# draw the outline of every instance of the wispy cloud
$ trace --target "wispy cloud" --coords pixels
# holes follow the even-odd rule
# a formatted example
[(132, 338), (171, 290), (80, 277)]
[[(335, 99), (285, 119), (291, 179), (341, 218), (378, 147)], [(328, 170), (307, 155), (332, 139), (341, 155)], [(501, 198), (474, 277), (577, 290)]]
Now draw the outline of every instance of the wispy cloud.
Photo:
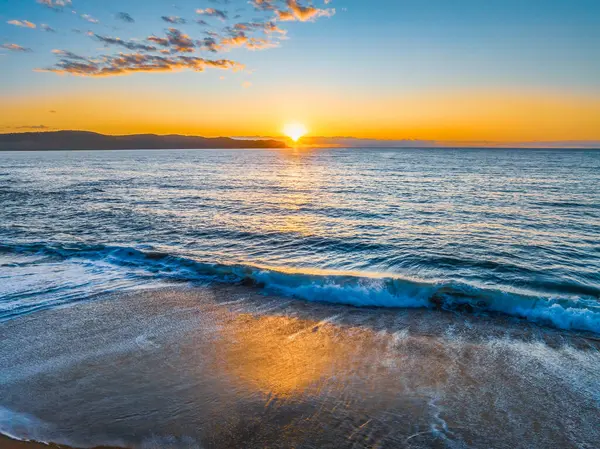
[(214, 68), (230, 70), (242, 70), (244, 66), (234, 61), (225, 59), (213, 60), (190, 56), (158, 56), (138, 53), (113, 55), (106, 55), (96, 59), (90, 59), (64, 51), (62, 51), (62, 59), (53, 67), (37, 70), (43, 71), (80, 76), (96, 77), (122, 75), (144, 72), (148, 73), (159, 72), (169, 72), (183, 70), (203, 71), (208, 68)]
[(232, 29), (238, 31), (261, 31), (267, 34), (277, 33), (283, 35), (287, 33), (286, 31), (278, 27), (276, 23), (272, 21), (266, 22), (241, 22), (236, 24), (232, 27), (227, 29)]
[(99, 20), (95, 18), (88, 14), (81, 14), (80, 17), (88, 22), (95, 24), (99, 23)]
[(147, 41), (152, 42), (158, 45), (165, 47), (169, 46), (169, 39), (156, 36), (154, 36), (154, 35), (147, 38)]
[(228, 16), (226, 11), (213, 8), (207, 8), (205, 9), (197, 9), (196, 12), (198, 14), (212, 17), (216, 17), (222, 20), (227, 20)]
[(37, 3), (41, 4), (49, 8), (56, 10), (61, 10), (65, 7), (69, 7), (72, 6), (72, 0), (37, 0)]
[(28, 129), (31, 130), (42, 130), (53, 129), (45, 125), (22, 125), (20, 126), (16, 126), (9, 129), (22, 130)]
[(129, 14), (125, 12), (120, 12), (115, 15), (116, 19), (129, 23), (134, 23), (135, 21), (130, 14)]
[(162, 20), (168, 23), (175, 24), (185, 24), (186, 22), (186, 20), (180, 17), (176, 16), (161, 16)]
[(17, 44), (11, 43), (7, 43), (9, 44), (4, 44), (0, 47), (11, 51), (18, 52), (32, 52), (32, 49), (30, 48), (23, 47)]
[[(199, 39), (189, 35), (174, 27), (167, 28), (164, 35), (154, 34), (144, 39), (126, 39), (90, 32), (86, 32), (90, 37), (106, 46), (117, 47), (130, 50), (130, 54), (89, 55), (81, 56), (65, 50), (53, 51), (59, 59), (58, 63), (45, 71), (86, 76), (108, 76), (142, 72), (173, 71), (186, 69), (203, 71), (205, 67), (238, 68), (242, 66), (236, 62), (225, 58), (215, 61), (193, 56), (197, 52), (221, 53), (236, 48), (243, 48), (247, 50), (262, 50), (279, 46), (287, 37), (286, 30), (282, 26), (283, 21), (297, 21), (302, 22), (313, 21), (320, 17), (330, 17), (335, 13), (335, 9), (322, 9), (314, 6), (310, 3), (303, 4), (296, 0), (250, 0), (249, 3), (262, 12), (263, 17), (245, 21), (234, 22), (218, 31), (210, 30), (204, 32), (205, 37)], [(194, 19), (199, 25), (208, 26), (208, 16), (224, 21), (230, 19), (227, 10), (209, 7), (195, 10), (201, 18)], [(71, 0), (42, 0), (43, 5), (55, 7), (63, 7), (71, 4)], [(187, 22), (183, 17), (165, 15), (160, 18), (170, 24), (183, 24)], [(115, 13), (115, 19), (129, 23), (135, 22), (133, 18), (126, 12)], [(72, 11), (91, 24), (100, 22), (88, 14), (82, 14)], [(217, 5), (230, 5), (230, 0), (210, 0)], [(54, 31), (51, 27), (42, 24), (43, 31)], [(14, 51), (31, 51), (27, 49), (10, 48)], [(236, 13), (243, 8), (236, 8)]]
[(223, 38), (220, 43), (219, 48), (222, 49), (226, 49), (234, 47), (244, 47), (251, 50), (258, 50), (277, 47), (279, 43), (265, 38), (248, 37), (244, 31), (230, 31), (229, 37)]
[(334, 15), (336, 11), (332, 8), (322, 9), (314, 7), (310, 5), (306, 6), (301, 5), (297, 0), (287, 0), (286, 3), (289, 9), (277, 10), (275, 11), (278, 19), (282, 21), (300, 21), (304, 22), (309, 21), (313, 21), (320, 17), (330, 17)]
[(256, 9), (262, 11), (274, 10), (276, 9), (275, 4), (275, 0), (250, 0), (249, 3)]
[(221, 50), (222, 48), (219, 42), (213, 37), (207, 37), (197, 41), (197, 45), (201, 48), (208, 51), (215, 53)]
[(87, 33), (91, 36), (97, 40), (107, 45), (113, 45), (123, 47), (132, 50), (151, 51), (155, 51), (157, 47), (148, 45), (138, 42), (130, 40), (124, 40), (120, 38), (116, 37), (103, 36), (93, 33)]
[(69, 59), (79, 60), (83, 61), (87, 61), (88, 59), (82, 56), (80, 56), (72, 52), (64, 50), (59, 49), (56, 49), (52, 50), (52, 53), (58, 56)]
[(56, 30), (50, 26), (46, 24), (41, 24), (40, 27), (40, 29), (46, 32), (56, 33)]
[(15, 26), (35, 29), (36, 25), (33, 23), (29, 21), (25, 20), (11, 20), (7, 22), (7, 23)]
[(170, 53), (190, 53), (194, 51), (196, 47), (196, 45), (192, 39), (188, 35), (183, 33), (179, 30), (174, 28), (169, 28), (167, 31), (166, 37), (149, 36), (146, 40), (163, 47), (169, 47)]

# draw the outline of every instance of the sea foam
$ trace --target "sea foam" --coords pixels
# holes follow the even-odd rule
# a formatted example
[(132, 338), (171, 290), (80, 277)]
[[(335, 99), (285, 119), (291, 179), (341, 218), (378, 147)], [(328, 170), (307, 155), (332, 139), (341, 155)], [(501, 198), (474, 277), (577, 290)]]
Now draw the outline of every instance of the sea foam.
[(164, 281), (197, 281), (239, 284), (262, 289), (266, 292), (311, 301), (350, 305), (360, 307), (409, 308), (440, 309), (471, 313), (500, 313), (559, 328), (600, 333), (600, 304), (594, 297), (563, 297), (479, 286), (447, 280), (426, 281), (379, 274), (361, 273), (324, 272), (298, 269), (277, 269), (246, 265), (230, 265), (204, 262), (168, 253), (147, 251), (118, 246), (76, 244), (72, 245), (40, 244), (6, 245), (0, 247), (0, 252), (27, 254), (62, 260), (82, 259), (89, 263), (97, 263), (99, 268), (106, 264), (123, 269), (123, 276), (129, 278), (138, 276)]

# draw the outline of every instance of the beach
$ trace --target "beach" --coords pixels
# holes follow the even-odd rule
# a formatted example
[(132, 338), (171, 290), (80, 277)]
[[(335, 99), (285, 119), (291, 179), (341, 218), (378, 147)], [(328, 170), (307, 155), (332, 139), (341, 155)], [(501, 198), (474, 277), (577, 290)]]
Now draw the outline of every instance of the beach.
[[(0, 433), (11, 438), (85, 449), (99, 446), (137, 449), (230, 448), (594, 448), (600, 440), (600, 278), (597, 177), (600, 152), (563, 150), (333, 149), (302, 153), (265, 150), (2, 152), (0, 241)], [(0, 446), (33, 445), (2, 439)]]
[[(51, 443), (41, 443), (30, 441), (24, 441), (14, 440), (4, 436), (0, 434), (0, 447), (7, 449), (73, 449), (69, 447), (64, 445), (58, 445)], [(116, 448), (101, 447), (97, 447), (93, 449), (114, 449)]]
[(72, 306), (44, 311), (4, 323), (0, 331), (4, 343), (0, 358), (6, 368), (0, 394), (5, 399), (1, 432), (15, 437), (82, 447), (111, 446), (136, 448), (331, 447), (593, 447), (599, 436), (599, 341), (594, 335), (560, 332), (502, 316), (476, 317), (444, 312), (368, 309), (308, 303), (261, 293), (259, 289), (244, 286), (171, 288), (112, 295)]
[(0, 63), (0, 449), (600, 449), (600, 41), (600, 1), (544, 1), (184, 0), (178, 1), (2, 0)]

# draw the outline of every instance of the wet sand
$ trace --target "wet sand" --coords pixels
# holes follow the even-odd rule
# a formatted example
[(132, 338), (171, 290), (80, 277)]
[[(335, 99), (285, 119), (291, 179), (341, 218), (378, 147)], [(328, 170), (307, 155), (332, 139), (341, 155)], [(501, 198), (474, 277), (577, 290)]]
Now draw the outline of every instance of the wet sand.
[[(47, 444), (28, 441), (20, 441), (11, 439), (0, 434), (0, 448), (5, 449), (74, 449), (70, 447), (63, 445), (58, 445), (51, 443)], [(115, 449), (117, 448), (101, 447), (97, 447), (93, 449)]]
[[(140, 291), (36, 313), (0, 325), (0, 362), (4, 368), (0, 395), (0, 430), (12, 436), (79, 447), (110, 446), (141, 448), (325, 448), (472, 447), (480, 448), (593, 447), (600, 438), (600, 343), (594, 336), (547, 329), (506, 317), (466, 315), (434, 311), (365, 309), (310, 303), (261, 294), (251, 288), (219, 286)], [(0, 447), (49, 447), (1, 439)]]

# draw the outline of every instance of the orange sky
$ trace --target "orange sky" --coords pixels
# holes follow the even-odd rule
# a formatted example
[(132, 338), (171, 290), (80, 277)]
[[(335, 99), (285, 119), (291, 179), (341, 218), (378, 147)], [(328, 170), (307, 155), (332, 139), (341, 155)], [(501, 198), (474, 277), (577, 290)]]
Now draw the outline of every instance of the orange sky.
[(238, 91), (227, 96), (212, 97), (206, 93), (173, 92), (148, 95), (133, 90), (82, 92), (38, 94), (5, 98), (0, 117), (1, 132), (25, 131), (24, 123), (34, 126), (42, 124), (51, 129), (80, 129), (112, 134), (147, 133), (176, 133), (212, 136), (229, 135), (250, 136), (254, 135), (277, 136), (286, 122), (295, 121), (304, 123), (312, 135), (388, 139), (416, 139), (446, 141), (600, 140), (600, 97), (547, 92), (469, 90), (435, 91), (372, 98), (368, 93), (321, 92), (314, 90), (308, 92), (264, 91), (258, 89)]
[(498, 0), (479, 2), (472, 0), (382, 0), (376, 4), (359, 0), (229, 0), (225, 2), (178, 0), (177, 6), (161, 0), (134, 1), (9, 1), (0, 14), (0, 105), (0, 132), (71, 129), (114, 134), (148, 133), (217, 136), (279, 136), (286, 122), (304, 123), (312, 136), (349, 136), (365, 139), (408, 139), (441, 142), (600, 141), (600, 7), (595, 2)]

